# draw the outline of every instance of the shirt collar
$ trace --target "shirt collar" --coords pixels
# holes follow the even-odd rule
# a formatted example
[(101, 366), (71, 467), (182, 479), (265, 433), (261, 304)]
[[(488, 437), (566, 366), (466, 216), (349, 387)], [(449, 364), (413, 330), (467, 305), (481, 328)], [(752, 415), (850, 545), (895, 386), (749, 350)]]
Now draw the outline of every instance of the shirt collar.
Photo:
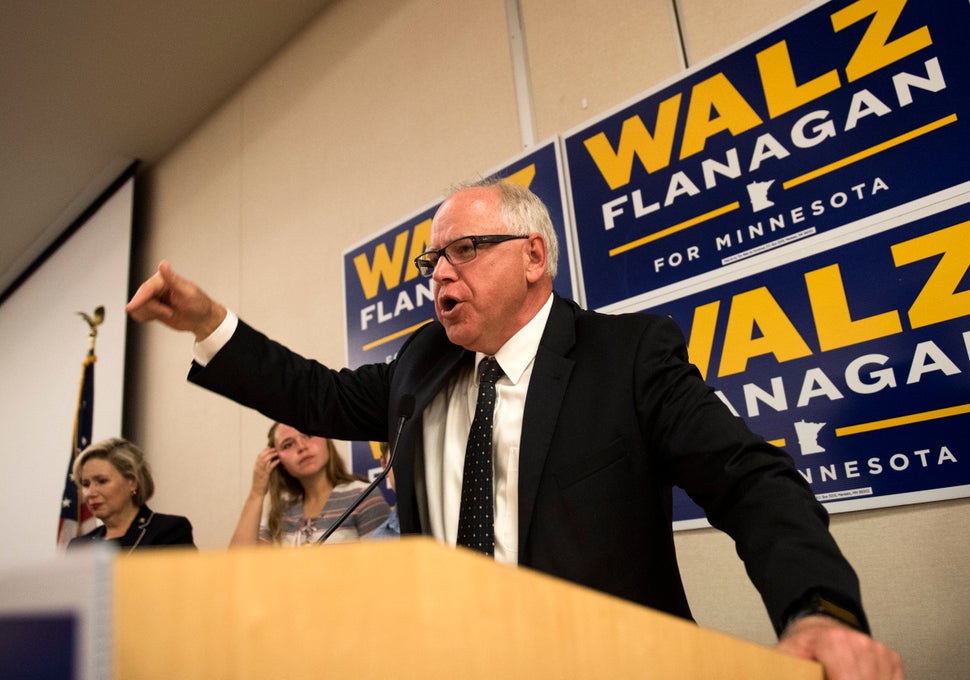
[[(494, 355), (504, 374), (513, 384), (517, 384), (528, 367), (534, 360), (550, 313), (554, 296), (550, 294), (548, 299), (533, 318), (505, 343)], [(476, 370), (480, 361), (487, 355), (477, 351), (475, 363)]]

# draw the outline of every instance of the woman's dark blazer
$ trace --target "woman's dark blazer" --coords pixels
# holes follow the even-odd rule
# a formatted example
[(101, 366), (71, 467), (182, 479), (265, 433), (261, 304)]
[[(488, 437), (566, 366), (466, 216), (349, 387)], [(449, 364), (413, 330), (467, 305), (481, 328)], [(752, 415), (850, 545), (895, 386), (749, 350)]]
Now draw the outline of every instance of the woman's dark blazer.
[[(147, 505), (143, 505), (129, 527), (125, 535), (117, 539), (108, 539), (117, 543), (125, 552), (146, 547), (171, 546), (188, 546), (195, 547), (193, 539), (192, 526), (189, 520), (183, 516), (154, 513)], [(106, 528), (102, 525), (88, 533), (70, 540), (67, 549), (74, 549), (105, 540)]]

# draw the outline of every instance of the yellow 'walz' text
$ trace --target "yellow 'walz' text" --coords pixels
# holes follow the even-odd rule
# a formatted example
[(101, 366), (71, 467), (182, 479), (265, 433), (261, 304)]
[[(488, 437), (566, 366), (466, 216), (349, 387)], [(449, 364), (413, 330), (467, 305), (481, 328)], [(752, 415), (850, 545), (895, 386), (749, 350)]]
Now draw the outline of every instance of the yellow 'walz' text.
[[(724, 327), (724, 337), (717, 370), (717, 378), (743, 373), (750, 358), (771, 355), (780, 363), (811, 356), (814, 351), (824, 352), (870, 341), (903, 332), (903, 314), (912, 330), (970, 315), (970, 291), (957, 291), (970, 266), (970, 220), (893, 245), (891, 251), (897, 269), (922, 260), (937, 259), (935, 266), (906, 310), (892, 308), (889, 301), (884, 311), (862, 318), (852, 318), (849, 299), (838, 263), (807, 272), (803, 278), (812, 313), (813, 329), (799, 329), (768, 288), (761, 286), (732, 296), (725, 320), (721, 318), (721, 300), (695, 307), (689, 339), (689, 357), (706, 378), (714, 359), (714, 340), (717, 328)], [(805, 330), (814, 330), (819, 345), (813, 350), (805, 338)]]
[[(430, 236), (431, 219), (426, 219), (414, 225), (412, 229), (399, 232), (393, 239), (393, 250), (389, 252), (386, 242), (379, 243), (374, 249), (372, 259), (369, 263), (366, 253), (357, 254), (353, 260), (361, 287), (366, 299), (372, 300), (379, 294), (381, 282), (388, 292), (420, 276), (412, 261), (427, 248)], [(359, 313), (360, 330), (367, 330), (372, 323), (380, 324), (433, 302), (433, 293), (430, 280), (419, 279), (414, 286), (401, 289), (393, 300), (378, 300), (372, 304), (361, 306)]]
[(418, 277), (419, 273), (413, 261), (418, 256), (428, 247), (430, 235), (431, 219), (426, 219), (414, 225), (412, 229), (399, 232), (394, 238), (393, 251), (389, 253), (386, 242), (379, 243), (374, 249), (372, 261), (368, 262), (367, 253), (361, 253), (354, 257), (353, 261), (365, 299), (372, 299), (378, 294), (382, 280), (387, 290), (392, 290), (402, 283), (410, 281)]
[[(682, 100), (688, 99), (678, 157), (683, 160), (703, 152), (708, 139), (727, 131), (733, 138), (764, 124), (765, 118), (774, 119), (812, 103), (848, 84), (881, 70), (933, 44), (929, 29), (925, 25), (895, 38), (889, 36), (900, 30), (896, 26), (907, 0), (859, 0), (831, 15), (831, 22), (835, 33), (869, 19), (864, 31), (846, 31), (839, 35), (859, 37), (851, 56), (846, 63), (798, 82), (795, 75), (805, 73), (793, 65), (787, 41), (782, 40), (756, 53), (757, 69), (766, 107), (759, 113), (722, 71), (692, 85), (689, 92), (675, 93), (658, 104), (654, 129), (650, 132), (638, 114), (623, 121), (618, 142), (615, 149), (602, 131), (583, 141), (606, 184), (614, 190), (629, 184), (635, 158), (651, 175), (670, 166), (681, 115)], [(806, 134), (804, 128), (822, 112), (814, 112), (793, 127), (792, 144), (799, 146), (799, 136), (806, 145), (818, 143), (820, 137)], [(876, 112), (872, 94), (863, 89), (851, 106), (857, 112), (848, 114), (847, 118)], [(761, 156), (777, 155), (780, 143), (769, 135), (760, 140), (749, 164), (754, 166)], [(905, 105), (909, 88), (916, 77), (898, 73), (894, 80), (900, 105)], [(938, 84), (927, 88), (937, 92), (941, 78), (938, 61), (926, 61), (927, 79)], [(712, 161), (703, 169), (707, 183), (715, 182), (715, 173), (725, 171)], [(688, 178), (681, 178), (668, 189), (667, 200), (683, 188), (678, 186)], [(640, 212), (654, 209), (642, 197), (634, 196), (642, 205)], [(729, 151), (726, 165), (732, 165)]]

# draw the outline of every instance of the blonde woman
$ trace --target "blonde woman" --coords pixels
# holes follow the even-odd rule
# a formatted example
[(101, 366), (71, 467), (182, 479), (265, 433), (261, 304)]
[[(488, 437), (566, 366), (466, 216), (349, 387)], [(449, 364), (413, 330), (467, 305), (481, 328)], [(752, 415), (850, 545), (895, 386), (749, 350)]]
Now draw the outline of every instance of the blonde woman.
[[(347, 470), (332, 441), (327, 438), (308, 436), (285, 424), (275, 423), (268, 432), (268, 445), (256, 457), (252, 485), (243, 507), (237, 527), (230, 542), (231, 546), (262, 544), (293, 546), (314, 544), (344, 512), (367, 486), (365, 481)], [(391, 511), (379, 490), (374, 490), (328, 539), (328, 543), (352, 541), (367, 536), (384, 523)], [(264, 498), (268, 493), (269, 503), (264, 514)]]
[(78, 455), (73, 466), (73, 477), (78, 487), (79, 496), (88, 506), (92, 513), (103, 524), (87, 534), (72, 539), (68, 545), (69, 550), (99, 542), (112, 541), (128, 552), (144, 547), (170, 545), (194, 546), (191, 522), (183, 516), (156, 513), (146, 506), (154, 491), (154, 484), (150, 470), (141, 450), (130, 441), (119, 438), (110, 438), (91, 445)]

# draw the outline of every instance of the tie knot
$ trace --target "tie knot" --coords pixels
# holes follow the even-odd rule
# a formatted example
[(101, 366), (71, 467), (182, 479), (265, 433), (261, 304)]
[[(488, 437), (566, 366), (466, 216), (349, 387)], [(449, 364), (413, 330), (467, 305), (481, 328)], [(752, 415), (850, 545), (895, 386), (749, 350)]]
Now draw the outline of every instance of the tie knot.
[(480, 383), (494, 383), (504, 374), (497, 361), (492, 357), (486, 357), (479, 363), (478, 374)]

